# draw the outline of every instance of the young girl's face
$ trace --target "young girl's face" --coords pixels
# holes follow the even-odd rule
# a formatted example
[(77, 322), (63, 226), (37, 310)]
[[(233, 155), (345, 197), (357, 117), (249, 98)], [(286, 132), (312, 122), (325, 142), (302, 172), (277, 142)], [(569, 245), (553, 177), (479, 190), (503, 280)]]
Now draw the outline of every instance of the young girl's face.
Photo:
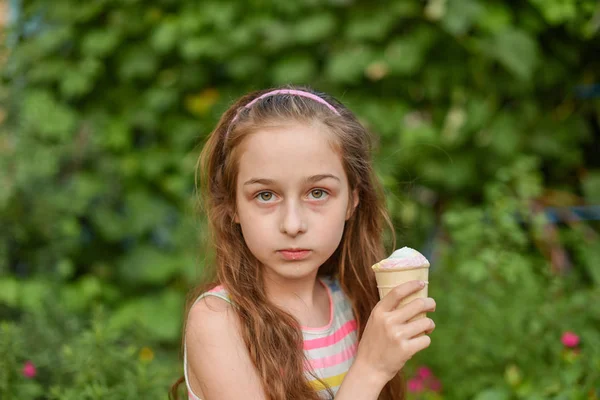
[(236, 214), (235, 221), (240, 224), (245, 241), (251, 252), (265, 267), (265, 274), (277, 280), (298, 279), (315, 275), (318, 269), (333, 253), (340, 243), (345, 223), (359, 200), (354, 196), (353, 204), (349, 204), (349, 184), (339, 153), (332, 148), (330, 134), (323, 128), (316, 125), (307, 125), (294, 124), (268, 128), (248, 135), (240, 145), (239, 171), (237, 179)]

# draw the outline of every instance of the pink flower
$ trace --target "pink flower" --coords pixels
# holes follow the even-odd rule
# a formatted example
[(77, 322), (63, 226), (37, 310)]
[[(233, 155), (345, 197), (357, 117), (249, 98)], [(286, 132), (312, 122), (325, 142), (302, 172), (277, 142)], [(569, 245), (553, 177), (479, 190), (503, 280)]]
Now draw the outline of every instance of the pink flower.
[(433, 375), (431, 369), (425, 366), (421, 366), (423, 367), (418, 368), (417, 372), (417, 376), (422, 379), (424, 380), (429, 378)]
[(30, 379), (35, 377), (37, 373), (36, 367), (35, 366), (31, 361), (27, 361), (24, 365), (22, 370), (22, 374), (27, 378)]
[(429, 389), (435, 392), (440, 392), (442, 389), (442, 385), (439, 379), (435, 377), (432, 377), (429, 381)]
[(577, 346), (578, 345), (580, 340), (579, 336), (572, 332), (568, 331), (562, 335), (562, 336), (561, 340), (564, 346), (572, 348)]
[(417, 392), (421, 392), (425, 389), (424, 386), (423, 381), (419, 378), (413, 378), (408, 381), (408, 391), (413, 393)]

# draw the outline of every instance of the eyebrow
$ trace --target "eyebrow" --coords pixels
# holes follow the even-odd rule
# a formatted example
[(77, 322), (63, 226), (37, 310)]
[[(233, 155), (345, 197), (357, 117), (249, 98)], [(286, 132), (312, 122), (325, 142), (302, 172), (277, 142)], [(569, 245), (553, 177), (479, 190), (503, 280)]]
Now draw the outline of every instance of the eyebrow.
[[(319, 175), (314, 175), (306, 178), (305, 181), (307, 183), (315, 183), (325, 179), (332, 179), (342, 182), (337, 176), (330, 174), (317, 174)], [(272, 179), (260, 178), (252, 178), (244, 183), (244, 186), (249, 185), (255, 184), (272, 185), (276, 182)]]

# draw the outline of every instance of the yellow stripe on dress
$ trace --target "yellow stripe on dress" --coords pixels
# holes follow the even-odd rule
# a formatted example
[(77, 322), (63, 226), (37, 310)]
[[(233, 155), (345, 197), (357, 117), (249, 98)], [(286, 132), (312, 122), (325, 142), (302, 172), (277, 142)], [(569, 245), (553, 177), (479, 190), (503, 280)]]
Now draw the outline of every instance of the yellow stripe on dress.
[[(329, 387), (335, 387), (341, 385), (342, 382), (347, 373), (348, 372), (344, 372), (344, 373), (334, 376), (326, 378), (320, 379)], [(322, 390), (326, 388), (323, 383), (315, 379), (308, 382), (314, 389), (318, 391)]]

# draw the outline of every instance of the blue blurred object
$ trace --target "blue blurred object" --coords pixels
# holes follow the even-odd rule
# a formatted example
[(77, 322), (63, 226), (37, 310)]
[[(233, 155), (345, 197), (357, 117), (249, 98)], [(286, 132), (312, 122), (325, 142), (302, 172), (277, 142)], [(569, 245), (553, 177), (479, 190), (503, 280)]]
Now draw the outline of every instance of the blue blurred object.
[(588, 206), (578, 206), (570, 207), (550, 208), (546, 208), (545, 211), (546, 215), (550, 221), (554, 223), (557, 222), (577, 220), (584, 220), (588, 221), (595, 220), (600, 220), (600, 206), (594, 205)]
[(587, 99), (591, 98), (600, 97), (600, 84), (592, 84), (590, 85), (579, 85), (575, 87), (575, 93), (577, 97)]

